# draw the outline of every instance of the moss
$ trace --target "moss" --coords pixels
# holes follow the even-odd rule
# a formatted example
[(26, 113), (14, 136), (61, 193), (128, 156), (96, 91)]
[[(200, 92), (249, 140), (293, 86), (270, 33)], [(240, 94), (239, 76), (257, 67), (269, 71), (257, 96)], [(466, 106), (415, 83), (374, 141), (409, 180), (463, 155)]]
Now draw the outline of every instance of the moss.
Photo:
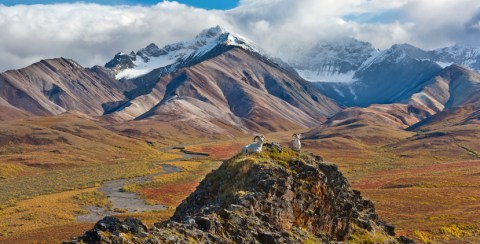
[[(214, 190), (221, 193), (219, 197), (225, 205), (231, 204), (236, 198), (241, 197), (256, 187), (258, 182), (250, 177), (256, 173), (251, 171), (259, 168), (266, 169), (279, 169), (291, 175), (296, 173), (291, 166), (292, 162), (302, 162), (306, 164), (306, 161), (316, 161), (309, 153), (300, 153), (287, 148), (277, 148), (273, 146), (271, 147), (264, 147), (263, 151), (259, 153), (253, 153), (248, 155), (244, 154), (239, 154), (227, 161), (217, 170), (213, 172), (206, 178), (211, 184)], [(225, 184), (222, 182), (229, 182), (229, 184)]]
[(364, 244), (385, 243), (392, 243), (394, 238), (387, 236), (383, 233), (372, 231), (368, 231), (359, 227), (353, 224), (352, 228), (353, 230), (348, 242), (349, 243), (360, 243)]
[(441, 228), (441, 232), (444, 234), (448, 234), (453, 236), (457, 238), (459, 238), (464, 235), (464, 231), (463, 231), (457, 226), (455, 225), (451, 225), (453, 226), (449, 226), (443, 227)]
[(431, 237), (431, 235), (425, 232), (421, 231), (414, 231), (413, 233), (415, 237), (423, 243), (434, 243), (434, 241), (430, 239)]

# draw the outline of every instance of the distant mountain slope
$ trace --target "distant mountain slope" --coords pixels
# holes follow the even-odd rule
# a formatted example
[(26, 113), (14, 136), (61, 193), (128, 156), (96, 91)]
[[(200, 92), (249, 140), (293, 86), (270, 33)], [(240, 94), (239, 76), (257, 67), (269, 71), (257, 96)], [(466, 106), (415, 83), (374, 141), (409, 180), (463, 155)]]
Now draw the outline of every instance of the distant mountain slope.
[[(330, 118), (321, 126), (307, 133), (306, 137), (312, 139), (319, 139), (344, 134), (352, 136), (357, 136), (360, 134), (368, 136), (364, 133), (356, 133), (357, 128), (365, 127), (366, 128), (399, 129), (420, 130), (424, 129), (431, 130), (435, 130), (451, 128), (469, 124), (480, 124), (478, 120), (480, 112), (480, 74), (463, 67), (456, 65), (452, 65), (442, 70), (429, 80), (419, 85), (419, 90), (402, 100), (397, 104), (374, 104), (365, 108), (353, 107), (348, 108)], [(350, 132), (343, 131), (343, 127), (352, 129)], [(379, 131), (377, 135), (385, 134), (388, 138), (388, 133), (382, 133)], [(473, 133), (474, 137), (477, 132)]]
[(443, 70), (426, 83), (424, 85), (422, 89), (409, 97), (405, 102), (412, 104), (421, 105), (429, 108), (436, 113), (446, 108), (458, 107), (475, 104), (480, 105), (480, 74), (463, 67), (456, 65), (451, 65)]
[(123, 95), (116, 87), (116, 82), (106, 69), (98, 66), (90, 69), (84, 68), (72, 60), (61, 58), (55, 59), (44, 60), (22, 69), (9, 71), (0, 74), (0, 98), (5, 101), (7, 105), (34, 115), (56, 115), (68, 111), (77, 111), (92, 115), (102, 115), (109, 104), (125, 99)]
[(304, 133), (303, 136), (305, 142), (311, 145), (315, 144), (321, 150), (337, 150), (354, 152), (363, 155), (367, 155), (371, 154), (375, 147), (399, 141), (411, 136), (411, 132), (405, 131), (406, 128), (424, 119), (429, 115), (425, 111), (414, 106), (402, 104), (388, 104), (386, 105), (373, 105), (367, 108), (352, 107), (344, 110), (333, 116), (320, 126)]
[(369, 58), (376, 55), (380, 52), (369, 43), (350, 38), (332, 41), (323, 41), (319, 42), (310, 48), (302, 48), (298, 50), (294, 56), (286, 59), (289, 64), (304, 78), (309, 81), (316, 82), (351, 82), (356, 70)]
[[(141, 95), (133, 99), (128, 106), (124, 106), (108, 116), (117, 117), (143, 119), (152, 119), (158, 121), (181, 121), (188, 120), (203, 123), (208, 127), (212, 127), (214, 122), (220, 122), (243, 128), (274, 130), (312, 126), (340, 110), (338, 106), (319, 92), (313, 85), (297, 76), (288, 73), (276, 64), (266, 59), (260, 59), (249, 51), (236, 47), (193, 66), (181, 70), (157, 80), (154, 87), (148, 95)], [(151, 104), (158, 102), (149, 109), (145, 106), (139, 109), (139, 104), (148, 98)]]
[(480, 72), (480, 47), (476, 47), (456, 44), (452, 46), (443, 48), (436, 49), (428, 52), (432, 54), (432, 60), (440, 64), (446, 65), (455, 64), (461, 65), (469, 68), (478, 72)]
[(327, 95), (336, 101), (347, 106), (357, 106), (366, 107), (372, 104), (383, 104), (394, 103), (402, 101), (420, 89), (423, 83), (427, 81), (443, 69), (433, 61), (422, 59), (418, 59), (418, 50), (411, 46), (407, 45), (394, 45), (393, 47), (365, 61), (355, 74), (353, 83), (316, 83), (317, 87)]
[[(151, 71), (131, 79), (121, 78), (118, 82), (125, 90), (125, 94), (129, 100), (109, 112), (107, 117), (114, 120), (142, 120), (146, 119), (155, 121), (187, 123), (209, 130), (221, 131), (221, 125), (233, 126), (244, 130), (271, 131), (314, 126), (341, 109), (310, 83), (304, 80), (282, 62), (267, 56), (260, 51), (249, 41), (217, 27), (203, 31), (194, 41), (165, 46), (160, 52), (150, 44), (149, 58), (141, 61), (157, 65), (153, 60), (167, 57), (174, 46), (177, 54), (181, 53), (173, 63), (163, 67), (150, 66)], [(137, 62), (128, 68), (118, 64), (111, 68), (114, 72), (133, 72), (141, 67)], [(145, 56), (145, 48), (135, 56)]]
[(423, 87), (423, 83), (427, 81), (443, 68), (455, 64), (463, 66), (476, 72), (480, 72), (480, 48), (470, 46), (458, 45), (426, 51), (408, 44), (396, 44), (381, 52), (375, 49), (371, 44), (353, 39), (342, 39), (334, 41), (323, 41), (310, 48), (299, 50), (297, 54), (287, 59), (288, 63), (304, 78), (313, 82), (323, 93), (337, 102), (346, 106), (356, 106), (367, 107), (372, 104), (378, 103), (383, 104), (402, 102)]
[(31, 114), (27, 112), (20, 109), (16, 108), (10, 104), (2, 98), (0, 98), (0, 121), (1, 121), (24, 118), (31, 116)]
[(147, 120), (159, 122), (174, 123), (183, 129), (189, 126), (205, 133), (214, 132), (224, 134), (233, 129), (237, 131), (274, 131), (315, 126), (341, 109), (310, 83), (304, 80), (290, 67), (278, 59), (267, 56), (250, 41), (236, 34), (228, 32), (218, 26), (203, 31), (194, 40), (168, 45), (161, 49), (152, 44), (136, 53), (126, 54), (119, 54), (104, 67), (84, 68), (72, 60), (61, 58), (44, 60), (22, 69), (9, 71), (0, 75), (0, 109), (7, 114), (0, 116), (1, 120), (20, 118), (31, 116), (48, 116), (77, 111), (92, 116), (102, 116), (111, 122), (120, 123), (133, 120)]

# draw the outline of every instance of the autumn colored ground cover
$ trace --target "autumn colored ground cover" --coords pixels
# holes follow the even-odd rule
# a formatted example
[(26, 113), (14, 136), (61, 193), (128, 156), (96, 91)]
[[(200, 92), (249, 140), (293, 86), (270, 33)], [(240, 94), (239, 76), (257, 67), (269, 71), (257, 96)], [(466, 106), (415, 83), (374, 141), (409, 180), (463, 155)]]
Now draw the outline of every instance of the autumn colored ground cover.
[(173, 209), (192, 192), (193, 192), (205, 175), (217, 168), (220, 164), (220, 162), (206, 160), (208, 161), (181, 161), (170, 164), (184, 168), (184, 171), (165, 175), (156, 176), (152, 181), (137, 187), (132, 187), (134, 192), (136, 192), (143, 196), (148, 203), (166, 205)]
[(59, 242), (67, 236), (80, 234), (83, 230), (87, 229), (88, 225), (75, 223), (75, 216), (83, 212), (81, 205), (76, 202), (74, 197), (80, 194), (95, 191), (94, 187), (89, 189), (77, 190), (39, 196), (30, 199), (17, 202), (14, 206), (5, 208), (0, 211), (0, 243), (30, 243), (34, 240), (54, 241)]
[[(319, 140), (303, 140), (304, 150), (320, 155), (327, 161), (337, 164), (341, 170), (347, 177), (354, 188), (361, 190), (362, 194), (376, 203), (376, 208), (381, 218), (395, 225), (398, 233), (409, 236), (417, 241), (427, 243), (432, 242), (473, 243), (480, 242), (480, 160), (476, 160), (475, 151), (480, 149), (479, 142), (467, 137), (457, 136), (456, 142), (450, 137), (417, 139), (415, 132), (401, 132), (397, 135), (398, 140), (390, 141), (386, 144), (380, 143), (364, 143), (359, 135), (349, 135), (350, 138), (338, 137), (330, 137)], [(213, 158), (224, 159), (237, 154), (242, 146), (249, 143), (248, 139), (204, 144), (186, 147), (191, 150), (204, 151), (210, 153)], [(287, 147), (291, 142), (291, 132), (266, 134), (267, 139), (272, 142), (279, 142)], [(414, 147), (419, 150), (411, 150), (405, 149)]]
[[(430, 138), (415, 132), (398, 132), (391, 141), (386, 134), (379, 134), (383, 139), (377, 142), (373, 139), (368, 143), (364, 142), (363, 133), (371, 133), (363, 130), (357, 134), (351, 133), (319, 139), (303, 141), (303, 149), (322, 156), (325, 160), (337, 164), (342, 172), (346, 175), (353, 187), (361, 190), (363, 195), (375, 202), (377, 211), (382, 218), (395, 225), (399, 234), (404, 234), (421, 242), (445, 242), (452, 241), (479, 242), (480, 216), (480, 161), (475, 157), (480, 149), (479, 141), (468, 136), (472, 133), (462, 133), (455, 137), (449, 136)], [(22, 223), (10, 225), (0, 224), (4, 236), (0, 238), (0, 243), (18, 239), (19, 243), (35, 240), (53, 240), (45, 234), (48, 230), (58, 228), (54, 238), (58, 240), (82, 233), (90, 225), (76, 223), (72, 220), (80, 206), (78, 202), (68, 200), (69, 206), (64, 212), (69, 213), (67, 217), (57, 216), (64, 219), (52, 226), (40, 225), (32, 229), (26, 227), (38, 220), (44, 210), (33, 211), (37, 205), (23, 203), (30, 200), (38, 201), (45, 194), (62, 195), (80, 188), (97, 186), (101, 180), (113, 179), (110, 172), (119, 172), (116, 177), (122, 178), (134, 176), (120, 173), (133, 171), (135, 175), (149, 174), (158, 170), (151, 161), (128, 162), (128, 158), (119, 158), (106, 164), (90, 163), (80, 165), (62, 164), (60, 160), (53, 166), (18, 163), (11, 161), (14, 150), (8, 148), (8, 161), (0, 161), (4, 183), (28, 178), (30, 182), (38, 180), (39, 185), (51, 186), (60, 185), (69, 187), (58, 189), (54, 187), (47, 191), (28, 195), (32, 199), (22, 200), (21, 194), (12, 194), (18, 202), (2, 209), (0, 216), (17, 211), (14, 215)], [(210, 153), (209, 159), (171, 162), (167, 163), (184, 168), (182, 172), (154, 177), (152, 182), (134, 186), (127, 186), (126, 190), (138, 192), (150, 203), (169, 205), (169, 209), (165, 211), (117, 215), (123, 218), (128, 216), (140, 218), (150, 225), (172, 215), (175, 207), (192, 192), (204, 176), (219, 165), (218, 160), (224, 160), (237, 154), (243, 145), (251, 143), (253, 135), (240, 138), (215, 140), (209, 142), (183, 141), (184, 144), (195, 143), (184, 147), (190, 151)], [(292, 134), (303, 131), (290, 131), (266, 134), (267, 141), (280, 143), (286, 146), (290, 146)], [(143, 154), (146, 158), (161, 161), (180, 157), (178, 152), (154, 155)], [(90, 166), (100, 169), (98, 175), (88, 170)], [(82, 178), (82, 184), (72, 186), (68, 184)], [(15, 210), (20, 206), (26, 206), (27, 211)]]

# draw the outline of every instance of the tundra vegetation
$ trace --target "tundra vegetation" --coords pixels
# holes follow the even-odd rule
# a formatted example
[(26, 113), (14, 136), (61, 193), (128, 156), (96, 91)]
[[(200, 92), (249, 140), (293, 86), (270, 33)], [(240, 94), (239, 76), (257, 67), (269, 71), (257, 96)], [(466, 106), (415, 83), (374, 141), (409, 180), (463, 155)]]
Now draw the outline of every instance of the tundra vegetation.
[[(475, 212), (480, 203), (480, 161), (474, 152), (480, 151), (478, 141), (465, 131), (455, 128), (443, 132), (441, 128), (435, 129), (445, 134), (437, 133), (387, 130), (373, 127), (344, 128), (345, 132), (326, 129), (322, 133), (336, 135), (318, 139), (302, 139), (302, 151), (309, 151), (322, 156), (326, 161), (334, 162), (349, 180), (353, 188), (361, 190), (365, 197), (375, 202), (377, 212), (384, 220), (395, 225), (397, 234), (406, 235), (418, 241), (431, 242), (454, 240), (478, 240), (480, 223)], [(75, 223), (75, 217), (86, 213), (82, 206), (74, 197), (85, 191), (94, 191), (101, 181), (152, 174), (162, 170), (155, 162), (173, 160), (180, 157), (176, 150), (161, 152), (162, 141), (153, 141), (153, 146), (141, 140), (120, 136), (99, 144), (94, 143), (97, 137), (110, 138), (108, 131), (83, 127), (79, 129), (83, 134), (92, 130), (93, 139), (85, 142), (70, 133), (60, 131), (72, 145), (57, 141), (40, 147), (26, 143), (14, 148), (2, 147), (3, 152), (0, 158), (2, 181), (0, 185), (2, 202), (0, 229), (2, 243), (14, 240), (46, 240), (57, 241), (81, 234), (93, 224)], [(182, 167), (184, 171), (172, 174), (155, 176), (152, 182), (135, 186), (126, 186), (125, 190), (139, 193), (148, 203), (169, 205), (166, 211), (138, 213), (118, 213), (119, 218), (132, 217), (140, 218), (148, 225), (170, 217), (179, 203), (193, 191), (200, 180), (213, 168), (218, 166), (217, 160), (224, 160), (238, 153), (241, 147), (251, 142), (251, 137), (215, 140), (199, 143), (198, 139), (184, 140), (187, 150), (211, 154), (208, 160), (172, 162), (168, 164)], [(20, 128), (33, 132), (50, 131), (52, 121), (44, 120), (28, 122)], [(292, 142), (292, 131), (265, 134), (268, 141), (277, 141), (289, 147)], [(126, 150), (125, 154), (118, 154), (114, 145), (108, 153), (101, 153), (94, 148), (111, 144), (114, 140), (120, 150)], [(105, 163), (90, 159), (93, 154), (105, 159)], [(456, 142), (452, 147), (450, 134), (455, 134)], [(72, 161), (73, 157), (86, 159), (82, 162)], [(48, 237), (49, 230), (56, 230), (55, 235)], [(33, 137), (46, 137), (41, 133), (35, 133)], [(71, 122), (61, 126), (71, 127)], [(417, 146), (423, 150), (414, 150)]]

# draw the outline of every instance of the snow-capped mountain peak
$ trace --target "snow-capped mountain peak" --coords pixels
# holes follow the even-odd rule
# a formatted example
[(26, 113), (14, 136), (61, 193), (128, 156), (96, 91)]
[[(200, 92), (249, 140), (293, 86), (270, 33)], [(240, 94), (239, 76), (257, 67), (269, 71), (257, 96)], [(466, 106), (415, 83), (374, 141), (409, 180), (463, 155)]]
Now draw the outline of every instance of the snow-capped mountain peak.
[(464, 66), (476, 71), (480, 71), (480, 48), (476, 47), (460, 45), (458, 44), (448, 47), (427, 51), (408, 44), (394, 44), (392, 47), (381, 52), (377, 55), (373, 56), (364, 62), (356, 72), (361, 72), (366, 69), (375, 64), (379, 64), (387, 62), (392, 64), (404, 62), (409, 60), (426, 61), (434, 62), (443, 68), (444, 68), (452, 64), (456, 64)]
[(237, 34), (229, 32), (219, 26), (204, 30), (192, 40), (170, 44), (160, 48), (153, 43), (135, 53), (126, 54), (122, 53), (118, 54), (104, 66), (111, 69), (116, 73), (116, 79), (128, 78), (127, 79), (135, 78), (146, 74), (155, 69), (162, 68), (166, 68), (171, 71), (182, 67), (196, 60), (200, 59), (215, 48), (222, 45), (227, 46), (236, 46), (252, 52), (260, 52), (253, 42)]
[(382, 51), (366, 60), (358, 69), (356, 73), (361, 73), (369, 68), (373, 65), (383, 65), (387, 64), (392, 65), (408, 62), (410, 60), (432, 60), (434, 59), (432, 54), (428, 52), (416, 47), (409, 44), (394, 44), (388, 49)]
[(331, 41), (321, 41), (310, 47), (301, 47), (292, 58), (287, 58), (289, 64), (305, 79), (311, 81), (334, 82), (351, 82), (354, 74), (358, 67), (366, 60), (379, 52), (369, 43), (357, 40), (353, 38), (344, 38)]
[(448, 47), (436, 49), (432, 51), (437, 57), (437, 62), (446, 64), (445, 66), (452, 64), (459, 64), (470, 68), (480, 73), (480, 47), (477, 47), (466, 45), (455, 44), (455, 45)]

